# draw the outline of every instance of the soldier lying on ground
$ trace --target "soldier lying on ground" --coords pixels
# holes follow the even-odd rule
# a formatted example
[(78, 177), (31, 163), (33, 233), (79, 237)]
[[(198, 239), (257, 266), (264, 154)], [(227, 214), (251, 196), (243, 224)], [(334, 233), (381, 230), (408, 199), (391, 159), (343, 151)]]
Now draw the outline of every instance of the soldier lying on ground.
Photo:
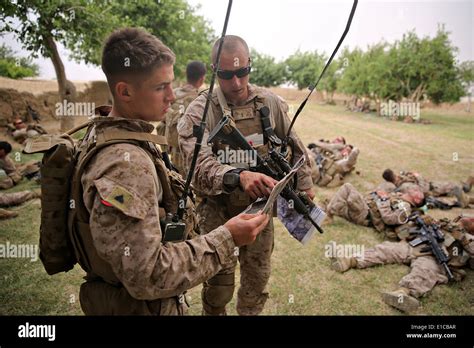
[(13, 160), (8, 156), (12, 150), (12, 146), (8, 142), (2, 141), (0, 143), (0, 189), (8, 189), (18, 184), (22, 180), (23, 176), (27, 176), (29, 178), (35, 177), (35, 176), (39, 178), (39, 162), (35, 161), (31, 161), (27, 163), (21, 164), (15, 164)]
[(472, 175), (464, 182), (460, 185), (452, 182), (434, 181), (427, 181), (423, 176), (416, 172), (400, 172), (400, 174), (396, 174), (390, 169), (386, 169), (382, 175), (385, 180), (394, 184), (398, 188), (405, 183), (411, 183), (416, 185), (421, 189), (425, 196), (428, 206), (444, 209), (449, 209), (456, 207), (467, 208), (470, 204), (474, 204), (474, 197), (468, 195), (474, 183), (474, 176)]
[(18, 117), (13, 123), (15, 130), (11, 133), (14, 140), (21, 144), (23, 144), (27, 138), (30, 138), (38, 136), (42, 134), (47, 134), (46, 130), (39, 124), (27, 124)]
[(329, 221), (334, 216), (339, 216), (344, 218), (349, 221), (362, 226), (374, 227), (377, 231), (382, 232), (389, 238), (395, 239), (397, 237), (394, 231), (396, 227), (406, 223), (413, 209), (420, 206), (423, 202), (424, 196), (420, 189), (415, 186), (411, 186), (404, 188), (403, 192), (388, 192), (391, 190), (376, 190), (364, 196), (353, 187), (349, 182), (342, 186), (330, 200), (326, 207), (327, 218)]
[[(400, 280), (398, 289), (394, 291), (382, 292), (382, 298), (384, 302), (404, 312), (408, 312), (418, 309), (420, 305), (419, 298), (429, 293), (436, 285), (449, 283), (446, 272), (430, 252), (425, 251), (426, 243), (413, 248), (405, 239), (399, 242), (384, 242), (366, 250), (363, 254), (352, 257), (331, 257), (331, 267), (338, 272), (345, 272), (352, 268), (362, 269), (387, 264), (405, 264), (411, 267), (410, 273), (406, 275)], [(436, 221), (428, 216), (423, 216), (426, 224), (437, 223), (444, 234), (445, 241), (442, 246), (449, 259), (448, 266), (454, 276), (454, 281), (461, 281), (466, 274), (462, 267), (467, 266), (474, 270), (474, 218), (459, 217), (451, 221), (447, 219)], [(412, 228), (408, 223), (406, 228)]]
[[(30, 200), (41, 197), (41, 193), (34, 191), (19, 191), (21, 192), (7, 193), (0, 193), (0, 207), (8, 207), (18, 205)], [(0, 219), (5, 219), (12, 218), (18, 216), (18, 213), (14, 211), (10, 211), (5, 209), (0, 208)]]
[(344, 137), (338, 137), (331, 142), (322, 140), (311, 143), (308, 146), (310, 156), (312, 163), (312, 175), (313, 183), (319, 186), (328, 186), (333, 187), (340, 186), (343, 182), (345, 176), (354, 170), (359, 153), (359, 149), (346, 143)]

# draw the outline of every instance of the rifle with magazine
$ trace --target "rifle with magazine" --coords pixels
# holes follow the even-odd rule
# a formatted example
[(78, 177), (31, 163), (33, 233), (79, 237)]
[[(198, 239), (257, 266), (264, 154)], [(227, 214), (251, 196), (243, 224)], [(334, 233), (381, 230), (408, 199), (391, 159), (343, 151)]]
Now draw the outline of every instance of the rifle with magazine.
[(414, 221), (418, 228), (415, 233), (419, 235), (418, 237), (408, 243), (413, 247), (426, 243), (428, 245), (422, 249), (422, 252), (431, 251), (435, 257), (437, 261), (444, 269), (450, 282), (454, 277), (448, 265), (449, 258), (442, 249), (441, 245), (444, 241), (444, 235), (436, 224), (426, 224), (424, 220), (418, 215), (416, 215), (411, 219)]
[[(236, 127), (232, 119), (228, 116), (224, 116), (209, 135), (208, 142), (213, 144), (218, 141), (228, 145), (235, 150), (244, 150), (250, 152), (254, 152), (257, 162), (255, 167), (251, 167), (250, 170), (262, 173), (271, 177), (278, 181), (283, 179), (292, 169), (290, 165), (282, 155), (274, 149), (269, 149), (269, 155), (265, 158), (259, 155), (243, 135)], [(312, 216), (312, 209), (318, 209), (306, 193), (295, 190), (292, 185), (287, 184), (283, 189), (280, 194), (284, 199), (291, 203), (294, 210), (298, 213), (302, 215), (321, 233), (324, 232)]]

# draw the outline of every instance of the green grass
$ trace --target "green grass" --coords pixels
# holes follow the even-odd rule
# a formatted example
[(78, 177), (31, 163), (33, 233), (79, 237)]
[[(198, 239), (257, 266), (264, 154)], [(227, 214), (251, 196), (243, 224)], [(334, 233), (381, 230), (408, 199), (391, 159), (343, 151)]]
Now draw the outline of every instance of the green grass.
[[(300, 118), (295, 128), (305, 144), (321, 138), (331, 139), (338, 135), (342, 135), (361, 150), (357, 167), (361, 174), (352, 173), (347, 180), (362, 192), (366, 192), (382, 181), (381, 174), (384, 169), (390, 167), (396, 170), (415, 170), (432, 180), (461, 181), (474, 172), (473, 136), (474, 132), (474, 116), (465, 113), (430, 109), (422, 111), (421, 117), (431, 120), (433, 124), (407, 124), (388, 120), (374, 115), (346, 112), (342, 106), (323, 106), (309, 103)], [(262, 314), (274, 315), (402, 315), (402, 313), (384, 304), (381, 299), (380, 292), (396, 289), (400, 279), (409, 272), (409, 267), (402, 265), (390, 265), (361, 270), (351, 270), (343, 274), (336, 273), (329, 268), (329, 260), (324, 256), (325, 245), (332, 241), (341, 244), (362, 244), (367, 248), (383, 241), (383, 237), (372, 229), (354, 225), (336, 217), (333, 224), (326, 226), (324, 235), (317, 234), (305, 247), (293, 239), (279, 222), (275, 223), (275, 247), (272, 259), (272, 274), (268, 287), (270, 297)], [(84, 274), (78, 267), (67, 273), (48, 277), (39, 261), (35, 263), (25, 259), (0, 259), (0, 314), (67, 314), (82, 314), (78, 299), (79, 288)], [(422, 307), (414, 314), (423, 315), (474, 315), (474, 271), (467, 270), (467, 277), (462, 283), (438, 286), (428, 295), (421, 299)], [(21, 215), (14, 219), (0, 222), (0, 243), (37, 243), (39, 226), (39, 204), (34, 202), (17, 208)], [(191, 305), (190, 314), (200, 315), (200, 286), (188, 291), (188, 299)], [(470, 210), (455, 209), (450, 211), (430, 211), (437, 218), (444, 216), (451, 217)], [(318, 200), (331, 196), (338, 188), (316, 188)], [(15, 191), (34, 187), (33, 183), (25, 181), (10, 191)], [(235, 314), (235, 296), (228, 309), (229, 314)], [(459, 160), (453, 161), (453, 153), (457, 153)]]

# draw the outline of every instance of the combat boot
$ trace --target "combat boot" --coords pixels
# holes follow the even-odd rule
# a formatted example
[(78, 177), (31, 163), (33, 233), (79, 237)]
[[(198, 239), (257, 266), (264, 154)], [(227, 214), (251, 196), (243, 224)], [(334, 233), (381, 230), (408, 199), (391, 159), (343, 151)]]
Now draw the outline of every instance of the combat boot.
[(420, 306), (419, 301), (414, 297), (410, 296), (409, 289), (403, 287), (391, 292), (386, 292), (382, 293), (382, 300), (387, 304), (404, 312), (411, 312), (417, 310)]
[(471, 189), (474, 184), (474, 175), (470, 175), (466, 181), (467, 182), (463, 182), (463, 191), (466, 193), (470, 192)]
[(456, 187), (450, 192), (456, 197), (457, 201), (456, 205), (462, 208), (467, 208), (470, 202), (469, 196), (459, 187)]
[(7, 209), (1, 209), (0, 207), (0, 220), (5, 219), (13, 218), (18, 216), (18, 213), (13, 211), (5, 210)]
[(356, 258), (352, 257), (347, 258), (345, 257), (332, 257), (330, 258), (331, 262), (331, 269), (332, 269), (337, 272), (342, 273), (343, 273), (352, 268), (356, 268), (357, 266), (357, 262)]

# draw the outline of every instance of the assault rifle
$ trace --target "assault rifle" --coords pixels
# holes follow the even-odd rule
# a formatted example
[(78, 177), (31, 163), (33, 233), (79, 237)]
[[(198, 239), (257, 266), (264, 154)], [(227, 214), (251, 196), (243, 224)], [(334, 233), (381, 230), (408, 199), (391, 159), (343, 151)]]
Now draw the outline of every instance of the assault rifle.
[(415, 215), (412, 219), (416, 224), (418, 228), (415, 233), (416, 233), (420, 236), (408, 243), (413, 247), (415, 247), (419, 245), (424, 243), (429, 244), (421, 252), (431, 251), (435, 257), (437, 261), (444, 269), (450, 281), (454, 279), (454, 277), (448, 265), (449, 258), (444, 252), (440, 244), (442, 244), (444, 240), (444, 236), (437, 225), (433, 224), (427, 225), (423, 219), (419, 215)]
[[(269, 155), (264, 158), (257, 153), (240, 131), (236, 128), (234, 123), (230, 117), (224, 115), (217, 125), (209, 134), (208, 142), (213, 144), (218, 141), (228, 145), (235, 150), (244, 150), (250, 153), (254, 152), (257, 161), (256, 166), (249, 168), (249, 170), (265, 174), (277, 180), (283, 179), (291, 170), (291, 166), (283, 156), (274, 149), (269, 149)], [(280, 194), (287, 201), (292, 203), (294, 209), (312, 223), (319, 232), (323, 233), (322, 229), (314, 220), (311, 216), (311, 212), (315, 205), (305, 192), (300, 192), (287, 185)]]

